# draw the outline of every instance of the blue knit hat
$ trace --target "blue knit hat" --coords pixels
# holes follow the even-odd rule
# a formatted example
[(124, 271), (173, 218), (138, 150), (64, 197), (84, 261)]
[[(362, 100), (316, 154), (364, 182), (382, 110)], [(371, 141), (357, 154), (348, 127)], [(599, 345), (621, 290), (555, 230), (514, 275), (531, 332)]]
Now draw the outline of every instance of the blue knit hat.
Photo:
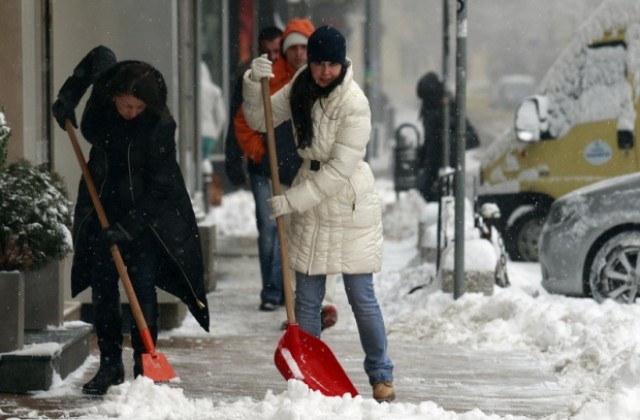
[(338, 30), (331, 26), (324, 25), (314, 31), (309, 38), (307, 46), (307, 59), (308, 63), (327, 61), (342, 64), (346, 63), (346, 41), (344, 37)]

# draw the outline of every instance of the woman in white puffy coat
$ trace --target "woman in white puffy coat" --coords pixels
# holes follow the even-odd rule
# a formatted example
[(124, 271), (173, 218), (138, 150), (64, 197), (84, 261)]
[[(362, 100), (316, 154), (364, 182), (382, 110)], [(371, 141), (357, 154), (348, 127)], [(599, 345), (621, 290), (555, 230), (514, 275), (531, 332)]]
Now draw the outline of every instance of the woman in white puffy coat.
[[(308, 65), (300, 69), (291, 82), (271, 97), (274, 126), (292, 118), (299, 154), (305, 160), (289, 190), (269, 200), (273, 218), (290, 213), (291, 221), (287, 234), (289, 245), (289, 264), (296, 272), (295, 314), (300, 328), (319, 338), (321, 330), (320, 310), (325, 291), (326, 274), (342, 274), (348, 299), (354, 313), (365, 356), (364, 367), (373, 388), (373, 397), (379, 401), (392, 401), (395, 397), (393, 386), (393, 364), (387, 354), (387, 341), (383, 317), (373, 287), (373, 274), (382, 268), (382, 228), (380, 199), (375, 189), (373, 173), (364, 159), (371, 129), (369, 101), (353, 78), (352, 62), (346, 57), (346, 42), (341, 33), (331, 26), (321, 26), (308, 39)], [(272, 76), (271, 62), (262, 56), (252, 62), (251, 70), (245, 74), (243, 88), (245, 117), (252, 128), (265, 132), (264, 112), (259, 79)]]

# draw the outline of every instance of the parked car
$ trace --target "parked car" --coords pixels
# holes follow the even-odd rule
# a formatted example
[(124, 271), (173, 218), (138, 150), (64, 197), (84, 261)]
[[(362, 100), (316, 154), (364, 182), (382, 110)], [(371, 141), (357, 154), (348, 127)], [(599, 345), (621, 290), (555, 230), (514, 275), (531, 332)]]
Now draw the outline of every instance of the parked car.
[(591, 296), (599, 302), (609, 298), (620, 302), (633, 303), (638, 294), (640, 282), (640, 172), (604, 180), (573, 191), (556, 200), (552, 205), (540, 236), (539, 256), (542, 273), (542, 285), (548, 292), (574, 296)]

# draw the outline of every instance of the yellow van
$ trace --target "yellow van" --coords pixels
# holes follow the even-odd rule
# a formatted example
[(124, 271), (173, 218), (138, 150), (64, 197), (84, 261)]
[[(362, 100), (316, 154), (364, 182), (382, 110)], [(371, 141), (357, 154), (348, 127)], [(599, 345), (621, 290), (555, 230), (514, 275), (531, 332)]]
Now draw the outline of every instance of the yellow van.
[(555, 199), (575, 189), (598, 181), (638, 170), (640, 148), (637, 144), (640, 125), (640, 3), (636, 0), (609, 0), (604, 2), (584, 24), (541, 82), (535, 95), (524, 99), (516, 111), (514, 129), (493, 143), (482, 158), (478, 202), (495, 202), (501, 210), (500, 226), (508, 252), (513, 260), (537, 261), (539, 234), (551, 204)]

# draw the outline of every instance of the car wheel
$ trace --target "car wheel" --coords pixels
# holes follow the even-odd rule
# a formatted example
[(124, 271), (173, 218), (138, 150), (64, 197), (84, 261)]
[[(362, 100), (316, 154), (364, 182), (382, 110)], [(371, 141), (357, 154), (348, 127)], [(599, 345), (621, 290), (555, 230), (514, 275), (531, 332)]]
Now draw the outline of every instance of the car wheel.
[(519, 218), (508, 228), (505, 236), (507, 240), (506, 247), (512, 260), (517, 261), (534, 262), (538, 262), (538, 254), (539, 238), (546, 216), (537, 212), (531, 212), (523, 215)]
[(626, 231), (618, 234), (607, 240), (597, 252), (591, 264), (589, 276), (589, 283), (592, 295), (599, 303), (607, 299), (612, 299), (621, 303), (633, 303), (637, 296), (640, 283), (640, 231)]

